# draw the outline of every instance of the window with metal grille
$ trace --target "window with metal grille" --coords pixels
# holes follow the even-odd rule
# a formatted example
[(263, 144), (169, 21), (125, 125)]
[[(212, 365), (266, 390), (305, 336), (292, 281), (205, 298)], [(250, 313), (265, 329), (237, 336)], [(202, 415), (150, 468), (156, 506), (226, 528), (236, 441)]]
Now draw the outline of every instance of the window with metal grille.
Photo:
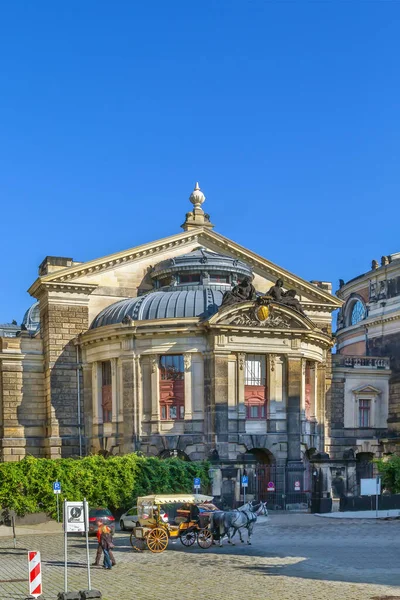
[(160, 357), (160, 398), (161, 420), (184, 420), (184, 366), (183, 355), (164, 355)]
[(245, 395), (246, 415), (248, 419), (266, 419), (267, 398), (266, 379), (266, 357), (263, 355), (247, 354), (245, 361)]
[(102, 380), (102, 387), (101, 385), (102, 395), (101, 400), (102, 410), (103, 422), (112, 422), (112, 380), (111, 365), (111, 361), (105, 361), (101, 363)]
[(362, 428), (370, 427), (370, 415), (371, 401), (366, 399), (360, 399), (359, 402), (359, 427), (364, 427)]
[(258, 386), (265, 385), (265, 357), (262, 355), (251, 354), (247, 354), (245, 362), (245, 385), (256, 385)]

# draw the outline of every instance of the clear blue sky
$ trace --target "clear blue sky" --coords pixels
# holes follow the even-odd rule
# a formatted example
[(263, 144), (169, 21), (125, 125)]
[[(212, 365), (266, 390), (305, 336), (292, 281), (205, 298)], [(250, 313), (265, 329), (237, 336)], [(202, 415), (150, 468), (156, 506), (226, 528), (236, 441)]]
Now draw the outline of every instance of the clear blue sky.
[(371, 259), (400, 250), (399, 228), (400, 170), (400, 111), (399, 100), (400, 2), (227, 0), (199, 1), (70, 0), (66, 2), (17, 0), (0, 5), (0, 140), (1, 274), (0, 322), (20, 319), (32, 300), (25, 291), (37, 276), (37, 267), (46, 255), (59, 255), (85, 261), (178, 232), (190, 205), (187, 199), (197, 179), (208, 198), (205, 207), (220, 232), (304, 278), (337, 281), (339, 277), (346, 280), (369, 269)]

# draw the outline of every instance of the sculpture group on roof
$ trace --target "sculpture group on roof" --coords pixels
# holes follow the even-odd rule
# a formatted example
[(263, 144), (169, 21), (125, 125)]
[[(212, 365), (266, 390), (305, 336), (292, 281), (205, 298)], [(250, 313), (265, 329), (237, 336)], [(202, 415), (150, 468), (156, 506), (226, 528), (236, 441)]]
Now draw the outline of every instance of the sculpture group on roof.
[(257, 296), (256, 291), (249, 277), (245, 277), (240, 283), (232, 288), (232, 290), (224, 292), (221, 308), (243, 302), (257, 300), (261, 305), (266, 300), (280, 303), (293, 309), (305, 316), (305, 313), (300, 302), (296, 297), (296, 292), (293, 288), (286, 291), (282, 290), (284, 283), (282, 279), (278, 279), (273, 287), (272, 286), (264, 296)]

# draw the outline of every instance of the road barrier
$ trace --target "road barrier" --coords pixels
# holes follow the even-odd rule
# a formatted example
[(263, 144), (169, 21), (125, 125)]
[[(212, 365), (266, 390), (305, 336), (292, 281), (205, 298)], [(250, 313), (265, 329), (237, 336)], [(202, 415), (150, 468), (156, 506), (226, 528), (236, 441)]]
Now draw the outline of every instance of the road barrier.
[(28, 551), (29, 577), (29, 594), (36, 598), (42, 594), (42, 586), (41, 565), (40, 552), (36, 551)]

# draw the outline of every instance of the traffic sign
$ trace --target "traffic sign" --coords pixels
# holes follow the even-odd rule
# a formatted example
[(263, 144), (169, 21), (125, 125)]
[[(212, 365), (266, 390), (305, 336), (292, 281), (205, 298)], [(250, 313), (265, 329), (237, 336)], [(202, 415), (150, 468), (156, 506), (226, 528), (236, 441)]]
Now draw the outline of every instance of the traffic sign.
[(275, 483), (273, 482), (268, 482), (267, 487), (267, 491), (271, 492), (275, 492)]
[(298, 481), (298, 480), (294, 482), (294, 489), (295, 491), (299, 491), (301, 490), (301, 486), (300, 481)]
[(248, 476), (244, 475), (242, 477), (242, 487), (248, 487)]
[(199, 477), (195, 477), (194, 480), (194, 487), (195, 489), (199, 489), (201, 486), (201, 479)]
[(53, 493), (56, 494), (60, 494), (61, 492), (61, 483), (57, 481), (53, 483)]
[[(64, 519), (64, 529), (67, 533), (74, 532), (85, 532), (85, 520), (84, 501), (80, 502), (65, 502)], [(85, 513), (88, 513), (87, 509)]]

